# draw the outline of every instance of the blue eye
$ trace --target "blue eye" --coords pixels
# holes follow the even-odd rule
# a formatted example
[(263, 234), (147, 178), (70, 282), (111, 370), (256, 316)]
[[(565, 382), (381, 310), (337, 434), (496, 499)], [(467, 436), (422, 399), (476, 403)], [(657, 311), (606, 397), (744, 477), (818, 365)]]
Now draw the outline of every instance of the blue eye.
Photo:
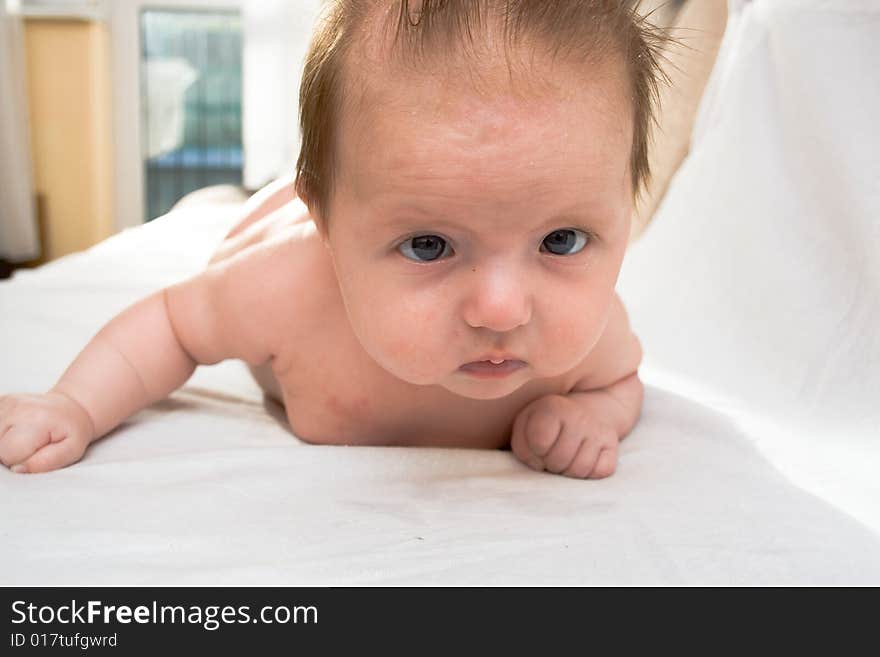
[(422, 235), (408, 239), (397, 248), (403, 255), (409, 259), (420, 262), (429, 262), (437, 259), (446, 253), (449, 248), (445, 239), (435, 235)]
[(544, 238), (540, 249), (556, 255), (572, 255), (578, 253), (586, 246), (589, 241), (589, 235), (581, 230), (565, 228), (553, 231)]

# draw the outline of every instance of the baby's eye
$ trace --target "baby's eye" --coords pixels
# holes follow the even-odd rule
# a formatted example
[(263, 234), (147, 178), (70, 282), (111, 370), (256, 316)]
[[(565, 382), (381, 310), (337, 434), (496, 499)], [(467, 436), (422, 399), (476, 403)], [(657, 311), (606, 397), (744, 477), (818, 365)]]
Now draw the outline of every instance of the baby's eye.
[(567, 228), (553, 231), (544, 238), (540, 250), (549, 252), (555, 255), (572, 255), (579, 252), (586, 246), (589, 241), (589, 235), (581, 230)]
[(409, 259), (420, 262), (428, 262), (433, 261), (445, 254), (450, 250), (445, 239), (435, 235), (422, 235), (408, 239), (397, 248), (403, 255)]

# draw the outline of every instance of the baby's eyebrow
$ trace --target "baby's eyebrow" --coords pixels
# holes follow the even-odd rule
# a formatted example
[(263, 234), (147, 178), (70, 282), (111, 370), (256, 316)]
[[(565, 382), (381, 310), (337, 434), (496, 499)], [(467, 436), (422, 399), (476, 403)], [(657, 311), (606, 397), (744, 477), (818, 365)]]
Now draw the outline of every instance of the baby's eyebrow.
[(429, 223), (433, 226), (438, 225), (447, 225), (453, 227), (460, 227), (464, 226), (466, 222), (458, 221), (444, 217), (442, 213), (433, 212), (422, 210), (416, 210), (408, 207), (404, 209), (403, 208), (383, 213), (382, 218), (382, 225), (394, 228), (401, 227), (403, 228), (422, 223)]
[[(402, 228), (411, 227), (428, 222), (434, 227), (446, 226), (451, 228), (468, 230), (474, 228), (474, 219), (466, 220), (452, 218), (448, 210), (436, 209), (430, 206), (412, 202), (389, 205), (382, 213), (380, 222), (383, 227), (394, 228)], [(544, 216), (537, 221), (531, 222), (529, 227), (536, 229), (541, 228), (560, 227), (567, 224), (604, 223), (608, 221), (608, 212), (589, 203), (581, 202), (562, 207), (553, 212), (540, 213)]]
[(499, 221), (491, 222), (458, 221), (444, 218), (438, 215), (432, 216), (426, 214), (418, 218), (411, 216), (388, 217), (378, 226), (379, 231), (397, 234), (410, 231), (428, 232), (435, 231), (439, 233), (447, 232), (462, 233), (475, 237), (482, 233), (487, 240), (490, 230), (493, 235), (500, 229), (513, 229), (523, 234), (551, 232), (558, 229), (571, 228), (601, 232), (608, 221), (592, 220), (585, 216), (569, 214), (548, 216), (548, 218), (540, 222), (505, 224)]
[(391, 204), (384, 209), (384, 214), (391, 221), (404, 221), (406, 217), (419, 216), (429, 218), (436, 218), (439, 213), (434, 209), (426, 206), (410, 203), (404, 203), (400, 204)]

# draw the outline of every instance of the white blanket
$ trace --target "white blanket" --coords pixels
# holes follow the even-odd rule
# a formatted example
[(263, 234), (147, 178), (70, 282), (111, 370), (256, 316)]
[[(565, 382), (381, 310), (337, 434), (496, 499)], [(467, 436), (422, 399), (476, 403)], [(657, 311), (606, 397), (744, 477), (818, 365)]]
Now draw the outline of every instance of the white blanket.
[(756, 0), (751, 3), (737, 2), (701, 109), (692, 149), (644, 238), (630, 250), (618, 285), (648, 354), (644, 376), (723, 410), (754, 437), (760, 450), (797, 483), (826, 498), (880, 531), (880, 164), (880, 50), (880, 4), (874, 0)]
[[(619, 470), (606, 481), (578, 481), (528, 470), (505, 451), (309, 446), (292, 437), (277, 407), (266, 403), (242, 364), (231, 362), (198, 370), (186, 386), (92, 446), (80, 464), (44, 475), (17, 475), (0, 468), (0, 584), (322, 584), (880, 584), (880, 522), (869, 527), (871, 513), (851, 514), (875, 504), (862, 460), (874, 457), (866, 393), (854, 398), (838, 387), (841, 363), (851, 364), (861, 385), (877, 384), (876, 337), (865, 322), (878, 307), (844, 285), (834, 295), (835, 269), (826, 248), (808, 236), (843, 241), (859, 215), (853, 211), (822, 232), (818, 209), (801, 235), (783, 222), (781, 208), (817, 191), (783, 187), (771, 212), (760, 202), (750, 170), (762, 176), (780, 172), (735, 159), (743, 169), (729, 171), (711, 138), (719, 129), (706, 111), (701, 144), (678, 178), (656, 223), (633, 252), (620, 285), (648, 351), (646, 400), (642, 420), (622, 446)], [(192, 207), (116, 236), (96, 247), (0, 284), (0, 392), (47, 390), (94, 332), (127, 304), (200, 268), (234, 217), (229, 209)], [(847, 422), (824, 435), (825, 424), (800, 446), (802, 453), (828, 453), (823, 436), (839, 450), (839, 494), (834, 505), (787, 477), (774, 465), (768, 444), (788, 444), (787, 430), (831, 417)], [(801, 250), (797, 269), (761, 257), (782, 243)], [(813, 357), (812, 346), (825, 348), (827, 366), (797, 370), (798, 355)], [(837, 189), (849, 209), (865, 204), (864, 188)], [(774, 162), (781, 140), (753, 144), (763, 162)], [(876, 260), (863, 270), (861, 292), (877, 291)], [(766, 23), (733, 22), (732, 33), (765, 30)], [(741, 50), (726, 49), (732, 80)], [(731, 158), (745, 158), (748, 144), (728, 145)], [(848, 341), (821, 340), (834, 325)], [(827, 304), (816, 314), (797, 299)], [(756, 335), (772, 337), (775, 347), (763, 349)], [(834, 318), (844, 305), (855, 314)], [(857, 348), (859, 336), (875, 351)], [(865, 247), (865, 235), (847, 244)], [(714, 94), (733, 93), (717, 83)]]

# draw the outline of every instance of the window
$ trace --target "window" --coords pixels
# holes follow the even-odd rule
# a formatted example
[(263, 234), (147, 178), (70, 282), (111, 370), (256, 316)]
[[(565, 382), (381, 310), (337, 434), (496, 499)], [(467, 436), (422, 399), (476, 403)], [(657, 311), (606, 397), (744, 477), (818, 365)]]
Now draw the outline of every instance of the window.
[(228, 183), (241, 185), (243, 165), (242, 132), (242, 32), (239, 12), (227, 10), (192, 11), (144, 8), (140, 13), (141, 71), (141, 116), (145, 190), (144, 197), (144, 220), (148, 221), (165, 213), (185, 194), (208, 185)]

